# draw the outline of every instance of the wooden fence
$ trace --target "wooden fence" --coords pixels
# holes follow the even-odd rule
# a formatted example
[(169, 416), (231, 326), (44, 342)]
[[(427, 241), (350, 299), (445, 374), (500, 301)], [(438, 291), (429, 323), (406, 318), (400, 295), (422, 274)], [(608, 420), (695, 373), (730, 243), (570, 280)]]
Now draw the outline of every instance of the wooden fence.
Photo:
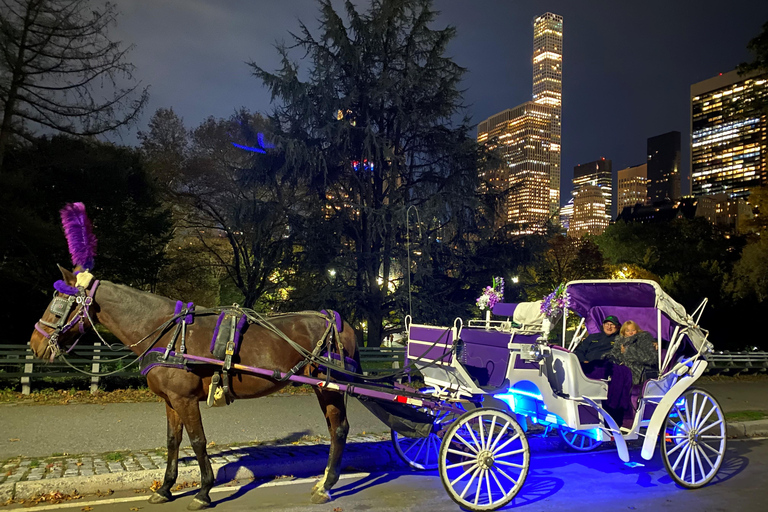
[[(30, 394), (32, 380), (50, 377), (70, 377), (82, 375), (65, 363), (58, 360), (47, 362), (35, 359), (29, 345), (8, 345), (0, 344), (0, 380), (20, 380), (23, 394)], [(138, 364), (134, 364), (130, 368), (122, 369), (135, 359), (124, 346), (114, 351), (99, 343), (92, 346), (80, 346), (76, 348), (77, 355), (66, 356), (69, 363), (77, 368), (99, 375), (90, 377), (90, 388), (92, 393), (97, 392), (101, 378), (118, 377), (135, 377), (139, 374)], [(405, 349), (401, 347), (359, 347), (363, 373), (372, 375), (384, 373), (402, 367)], [(119, 362), (103, 363), (126, 355), (130, 355)], [(103, 376), (107, 372), (110, 376)]]

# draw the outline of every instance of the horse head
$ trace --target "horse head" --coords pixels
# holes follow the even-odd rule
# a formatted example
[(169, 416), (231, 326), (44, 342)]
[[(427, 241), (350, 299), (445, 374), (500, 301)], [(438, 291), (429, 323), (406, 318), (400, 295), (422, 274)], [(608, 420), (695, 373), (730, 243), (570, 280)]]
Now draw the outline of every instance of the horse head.
[(36, 324), (30, 339), (30, 345), (36, 358), (53, 360), (65, 348), (68, 352), (72, 350), (79, 339), (92, 326), (91, 310), (95, 311), (96, 306), (93, 298), (99, 282), (89, 272), (82, 270), (78, 267), (73, 272), (59, 266), (63, 279), (55, 283), (53, 297), (40, 319)]

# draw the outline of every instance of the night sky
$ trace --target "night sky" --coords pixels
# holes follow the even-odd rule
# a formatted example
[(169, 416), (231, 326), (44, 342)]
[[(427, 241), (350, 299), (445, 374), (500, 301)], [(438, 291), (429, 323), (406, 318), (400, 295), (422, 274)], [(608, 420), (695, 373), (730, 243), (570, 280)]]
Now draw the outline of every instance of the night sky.
[[(435, 0), (434, 6), (442, 12), (434, 28), (455, 25), (458, 34), (449, 48), (449, 55), (468, 70), (463, 84), (468, 111), (474, 123), (531, 99), (532, 77), (532, 23), (534, 16), (550, 11), (564, 16), (562, 168), (563, 197), (567, 199), (574, 165), (603, 157), (612, 159), (614, 171), (645, 162), (646, 138), (673, 130), (681, 131), (683, 144), (682, 166), (684, 175), (689, 173), (689, 111), (690, 85), (729, 70), (749, 58), (746, 45), (768, 19), (768, 0), (646, 0), (642, 2), (608, 1)], [(297, 32), (299, 19), (315, 29), (318, 12), (314, 0), (113, 0), (122, 14), (112, 37), (136, 46), (129, 59), (136, 65), (136, 77), (150, 87), (150, 102), (139, 124), (123, 134), (121, 142), (131, 144), (157, 108), (170, 106), (193, 128), (209, 116), (227, 117), (240, 107), (262, 112), (270, 111), (269, 93), (251, 74), (245, 62), (252, 61), (271, 71), (280, 65), (273, 45), (277, 41), (291, 42), (289, 31)], [(355, 2), (363, 8), (368, 2)]]

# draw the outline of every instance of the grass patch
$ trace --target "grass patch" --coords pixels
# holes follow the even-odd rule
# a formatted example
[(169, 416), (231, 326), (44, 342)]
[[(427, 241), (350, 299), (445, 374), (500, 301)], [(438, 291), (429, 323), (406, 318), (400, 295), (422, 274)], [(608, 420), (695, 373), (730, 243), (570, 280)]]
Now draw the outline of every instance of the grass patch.
[(752, 421), (764, 419), (768, 418), (768, 412), (764, 411), (732, 411), (734, 412), (725, 413), (725, 417), (727, 421), (733, 422), (748, 421)]
[(30, 468), (35, 468), (39, 467), (40, 463), (40, 461), (36, 459), (33, 459), (30, 463)]
[(123, 453), (119, 452), (111, 452), (104, 454), (103, 458), (107, 461), (114, 462), (119, 462), (125, 459), (125, 455)]

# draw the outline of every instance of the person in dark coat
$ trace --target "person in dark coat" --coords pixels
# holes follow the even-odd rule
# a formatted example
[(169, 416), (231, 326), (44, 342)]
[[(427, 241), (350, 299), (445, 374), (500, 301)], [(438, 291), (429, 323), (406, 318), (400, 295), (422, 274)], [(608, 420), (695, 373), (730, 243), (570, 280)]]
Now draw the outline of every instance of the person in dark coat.
[(611, 351), (607, 353), (604, 357), (618, 364), (624, 365), (630, 369), (632, 374), (632, 384), (637, 385), (641, 383), (646, 372), (658, 370), (658, 354), (655, 346), (655, 340), (651, 334), (641, 329), (636, 322), (629, 320), (623, 324)]
[(606, 377), (605, 369), (607, 361), (602, 357), (612, 350), (614, 344), (620, 329), (621, 325), (617, 317), (613, 315), (609, 315), (604, 320), (602, 326), (602, 332), (589, 335), (578, 345), (574, 351), (580, 362), (586, 376), (597, 379), (601, 379)]

